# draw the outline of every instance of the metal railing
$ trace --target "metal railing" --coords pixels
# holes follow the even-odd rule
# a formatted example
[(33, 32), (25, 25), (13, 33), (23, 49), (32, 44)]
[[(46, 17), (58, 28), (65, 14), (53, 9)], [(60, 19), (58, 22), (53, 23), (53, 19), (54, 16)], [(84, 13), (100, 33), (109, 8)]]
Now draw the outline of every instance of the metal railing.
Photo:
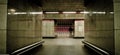
[(41, 45), (43, 45), (41, 44), (45, 42), (44, 41), (41, 41), (37, 42), (33, 44), (27, 46), (17, 50), (11, 53), (10, 55), (20, 55), (32, 49)]

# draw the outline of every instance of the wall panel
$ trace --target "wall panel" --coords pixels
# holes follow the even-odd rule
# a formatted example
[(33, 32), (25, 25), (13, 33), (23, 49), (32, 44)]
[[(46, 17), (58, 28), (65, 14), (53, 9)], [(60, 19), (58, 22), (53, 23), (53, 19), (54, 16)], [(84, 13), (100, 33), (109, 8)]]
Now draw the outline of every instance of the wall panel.
[[(86, 41), (104, 50), (108, 52), (109, 52), (109, 53), (114, 55), (114, 49), (115, 51), (114, 46), (114, 15), (110, 12), (113, 12), (113, 1), (111, 0), (107, 1), (109, 0), (94, 0), (90, 2), (87, 2), (85, 6), (86, 6), (86, 11), (89, 12), (89, 13), (84, 16), (86, 16), (85, 21), (85, 41)], [(89, 0), (84, 0), (87, 1)]]

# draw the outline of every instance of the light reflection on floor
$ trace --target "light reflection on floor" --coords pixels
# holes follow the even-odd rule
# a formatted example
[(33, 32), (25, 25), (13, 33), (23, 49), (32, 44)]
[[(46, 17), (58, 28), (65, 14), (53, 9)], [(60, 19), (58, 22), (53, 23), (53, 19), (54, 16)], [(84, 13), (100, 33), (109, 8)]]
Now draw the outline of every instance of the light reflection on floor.
[[(52, 39), (43, 39), (45, 42), (42, 47), (38, 48), (33, 51), (32, 49), (32, 51), (25, 54), (24, 53), (24, 55), (28, 54), (26, 55), (94, 55), (92, 52), (90, 52), (86, 49), (81, 41), (85, 39), (81, 39), (67, 38), (54, 38)], [(98, 54), (94, 54), (96, 55)]]

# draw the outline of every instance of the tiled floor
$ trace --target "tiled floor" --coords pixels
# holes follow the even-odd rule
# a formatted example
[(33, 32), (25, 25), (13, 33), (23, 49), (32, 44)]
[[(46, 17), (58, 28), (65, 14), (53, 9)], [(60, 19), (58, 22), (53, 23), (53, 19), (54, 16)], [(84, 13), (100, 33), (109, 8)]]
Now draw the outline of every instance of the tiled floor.
[(43, 39), (45, 42), (42, 47), (37, 47), (39, 48), (33, 49), (33, 50), (26, 53), (23, 55), (98, 55), (89, 50), (85, 48), (81, 41), (84, 39), (80, 39), (66, 38), (56, 38), (54, 39)]

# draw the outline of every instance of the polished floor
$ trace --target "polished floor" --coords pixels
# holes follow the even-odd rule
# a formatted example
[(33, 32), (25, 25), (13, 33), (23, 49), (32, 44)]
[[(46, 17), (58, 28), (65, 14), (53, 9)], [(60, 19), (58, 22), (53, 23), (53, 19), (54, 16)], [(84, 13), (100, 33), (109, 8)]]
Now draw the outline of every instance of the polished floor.
[(67, 38), (56, 38), (54, 39), (43, 39), (45, 42), (41, 48), (41, 46), (30, 51), (22, 55), (98, 55), (92, 51), (87, 49), (87, 47), (86, 49), (81, 41), (85, 39), (81, 39)]

